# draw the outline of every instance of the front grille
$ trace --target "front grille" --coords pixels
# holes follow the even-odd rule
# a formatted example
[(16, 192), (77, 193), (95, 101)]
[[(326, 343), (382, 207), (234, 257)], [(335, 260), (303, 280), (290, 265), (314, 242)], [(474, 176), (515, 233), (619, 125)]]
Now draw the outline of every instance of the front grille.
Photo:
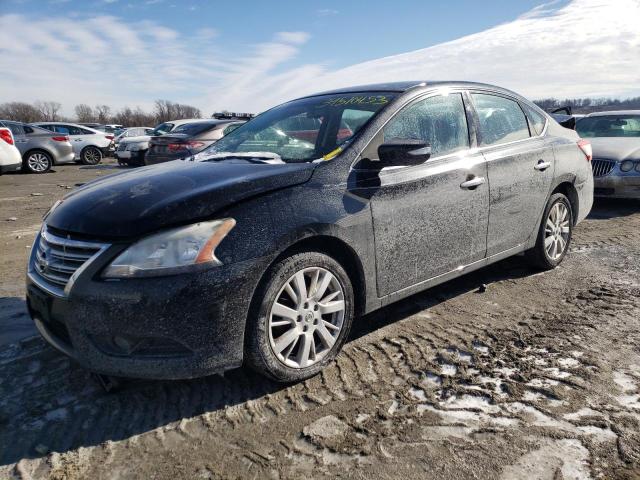
[(50, 287), (49, 290), (59, 294), (66, 287), (74, 273), (87, 264), (90, 259), (105, 249), (108, 245), (100, 243), (75, 240), (67, 236), (67, 238), (55, 235), (43, 228), (35, 245), (35, 251), (32, 256), (31, 270)]
[(608, 174), (612, 171), (614, 167), (616, 162), (611, 160), (601, 159), (592, 159), (592, 168), (594, 177), (600, 177), (604, 176)]

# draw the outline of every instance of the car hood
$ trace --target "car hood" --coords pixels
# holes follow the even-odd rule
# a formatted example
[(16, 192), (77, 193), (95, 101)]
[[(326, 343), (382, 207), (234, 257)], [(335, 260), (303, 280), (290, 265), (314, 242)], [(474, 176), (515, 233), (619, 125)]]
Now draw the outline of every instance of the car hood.
[(640, 159), (640, 138), (601, 137), (588, 139), (592, 146), (594, 158), (602, 158), (620, 161), (627, 159)]
[(121, 239), (137, 237), (165, 227), (191, 223), (210, 218), (218, 211), (241, 200), (270, 191), (306, 182), (311, 176), (316, 165), (311, 163), (291, 164), (259, 164), (243, 162), (219, 161), (197, 162), (186, 160), (177, 160), (162, 164), (141, 168), (110, 176), (88, 183), (66, 196), (61, 203), (46, 219), (46, 225), (66, 232), (89, 236), (99, 239)]

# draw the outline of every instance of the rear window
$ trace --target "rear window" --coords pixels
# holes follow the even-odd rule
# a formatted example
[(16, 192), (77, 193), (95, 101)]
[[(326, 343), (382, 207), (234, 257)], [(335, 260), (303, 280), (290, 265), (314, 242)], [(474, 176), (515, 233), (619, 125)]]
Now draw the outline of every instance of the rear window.
[(220, 124), (218, 123), (198, 122), (200, 123), (195, 123), (185, 124), (178, 127), (171, 132), (176, 134), (197, 135), (213, 129)]

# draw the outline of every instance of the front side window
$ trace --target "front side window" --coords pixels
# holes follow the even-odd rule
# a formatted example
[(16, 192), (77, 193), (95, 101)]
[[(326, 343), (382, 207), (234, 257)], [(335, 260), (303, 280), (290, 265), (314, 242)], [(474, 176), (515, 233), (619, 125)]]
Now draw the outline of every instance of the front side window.
[(640, 115), (625, 114), (619, 115), (605, 115), (590, 117), (586, 117), (578, 120), (576, 124), (576, 131), (582, 138), (605, 137), (640, 137)]
[(530, 134), (526, 118), (518, 103), (507, 98), (489, 94), (472, 93), (472, 97), (478, 114), (481, 140), (480, 146), (488, 146), (502, 144), (530, 138)]
[(285, 162), (306, 162), (321, 158), (350, 142), (371, 118), (395, 98), (397, 94), (388, 92), (363, 92), (314, 96), (293, 101), (274, 108), (256, 117), (234, 130), (200, 154), (200, 159), (204, 160), (217, 154), (225, 154), (256, 152), (278, 157)]
[(469, 139), (466, 115), (462, 95), (458, 93), (446, 95), (440, 95), (420, 100), (410, 105), (401, 111), (383, 128), (383, 142), (394, 140), (421, 140), (431, 145), (432, 157), (445, 155), (469, 148)]

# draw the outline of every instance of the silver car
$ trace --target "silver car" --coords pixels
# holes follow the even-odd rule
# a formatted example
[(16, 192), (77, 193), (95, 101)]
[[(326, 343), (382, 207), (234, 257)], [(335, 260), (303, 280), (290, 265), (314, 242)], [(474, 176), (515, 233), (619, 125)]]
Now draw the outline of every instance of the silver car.
[(109, 154), (109, 146), (114, 138), (113, 134), (103, 132), (96, 129), (71, 123), (59, 122), (40, 122), (32, 124), (70, 137), (75, 155), (75, 159), (86, 165), (95, 165), (101, 162), (102, 158)]
[(589, 139), (592, 145), (593, 153), (593, 159), (592, 164), (595, 183), (594, 196), (620, 198), (640, 198), (640, 111), (610, 111), (593, 113), (577, 121), (576, 130), (581, 137)]
[(53, 165), (63, 163), (73, 162), (74, 158), (73, 148), (67, 135), (57, 134), (39, 127), (8, 120), (0, 120), (0, 125), (10, 129), (15, 140), (15, 144), (21, 154), (23, 161), (23, 171), (33, 173), (45, 173), (50, 170)]

